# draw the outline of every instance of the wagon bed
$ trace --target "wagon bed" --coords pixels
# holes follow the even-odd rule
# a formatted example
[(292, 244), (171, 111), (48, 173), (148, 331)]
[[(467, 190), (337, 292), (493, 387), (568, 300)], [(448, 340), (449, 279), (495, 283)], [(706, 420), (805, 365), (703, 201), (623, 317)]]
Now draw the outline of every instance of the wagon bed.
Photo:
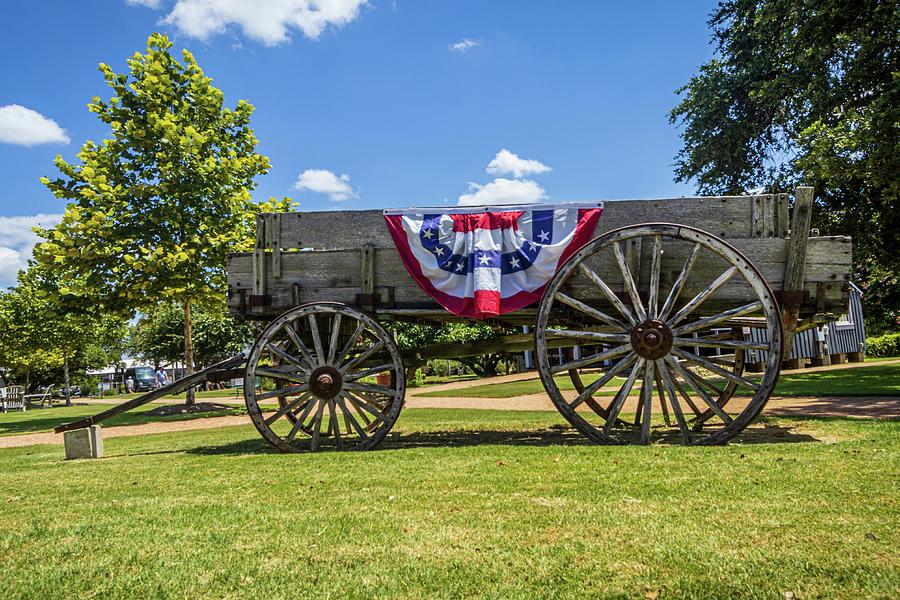
[[(258, 218), (257, 249), (250, 253), (231, 254), (228, 261), (228, 307), (238, 318), (270, 319), (295, 306), (309, 302), (332, 301), (364, 308), (377, 314), (446, 320), (452, 317), (416, 285), (405, 269), (385, 225), (381, 210), (269, 213)], [(597, 236), (628, 225), (662, 221), (699, 228), (733, 245), (753, 263), (779, 297), (784, 292), (786, 268), (791, 245), (788, 193), (751, 196), (700, 197), (657, 200), (607, 201), (595, 232)], [(799, 316), (808, 318), (818, 313), (845, 313), (852, 258), (850, 237), (839, 236), (807, 238), (804, 280), (797, 290), (791, 289), (790, 299), (799, 301)], [(645, 293), (649, 280), (650, 258), (637, 239), (625, 249), (640, 292)], [(708, 278), (717, 275), (717, 263), (698, 264), (684, 294), (696, 293)], [(501, 321), (531, 325), (536, 308), (502, 316)], [(662, 273), (675, 275), (685, 259), (684, 255), (670, 255), (663, 260)], [(574, 297), (588, 300), (596, 294), (583, 278), (573, 283)], [(623, 282), (614, 265), (598, 265), (598, 273), (609, 277), (614, 286)], [(731, 300), (726, 286), (720, 301)]]

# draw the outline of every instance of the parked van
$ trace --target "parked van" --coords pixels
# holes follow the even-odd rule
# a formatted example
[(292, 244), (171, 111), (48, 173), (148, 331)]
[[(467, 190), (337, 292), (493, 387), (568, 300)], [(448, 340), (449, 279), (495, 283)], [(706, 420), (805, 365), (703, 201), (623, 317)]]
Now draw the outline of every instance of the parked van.
[(154, 389), (154, 369), (149, 366), (136, 366), (125, 369), (124, 380), (132, 379), (134, 383), (133, 391), (148, 391)]

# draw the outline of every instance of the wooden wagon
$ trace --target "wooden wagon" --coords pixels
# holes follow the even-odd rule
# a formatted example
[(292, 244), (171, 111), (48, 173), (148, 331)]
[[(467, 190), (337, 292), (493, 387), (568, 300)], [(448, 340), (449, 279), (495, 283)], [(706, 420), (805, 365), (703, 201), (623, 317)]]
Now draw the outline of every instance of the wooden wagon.
[[(379, 210), (265, 214), (258, 218), (256, 250), (228, 257), (228, 308), (238, 318), (268, 321), (245, 360), (242, 356), (193, 376), (189, 385), (241, 364), (247, 409), (254, 424), (266, 440), (283, 451), (373, 448), (392, 428), (404, 403), (407, 368), (424, 364), (429, 359), (533, 350), (541, 380), (553, 404), (572, 425), (597, 443), (644, 443), (666, 437), (688, 444), (721, 444), (738, 434), (761, 412), (776, 384), (785, 350), (795, 331), (822, 323), (846, 310), (852, 246), (847, 237), (808, 237), (814, 190), (798, 187), (789, 219), (789, 194), (606, 202), (593, 239), (560, 265), (538, 303), (491, 320), (507, 329), (528, 325), (532, 332), (507, 335), (480, 344), (434, 344), (401, 352), (388, 322), (440, 322), (460, 318), (446, 312), (407, 274)], [(744, 355), (751, 350), (766, 357), (762, 373), (744, 373)], [(64, 426), (60, 430), (97, 422), (96, 418)], [(751, 328), (765, 328), (766, 336), (749, 336)]]
[[(533, 350), (544, 388), (563, 416), (589, 438), (599, 443), (648, 442), (652, 436), (673, 434), (687, 444), (719, 444), (735, 436), (757, 416), (771, 394), (779, 374), (785, 341), (797, 329), (817, 324), (846, 307), (851, 258), (851, 241), (844, 237), (808, 237), (813, 190), (800, 187), (790, 223), (788, 194), (606, 202), (594, 239), (565, 261), (547, 287), (539, 304), (493, 319), (503, 327), (529, 325), (534, 333), (509, 335), (478, 344), (435, 344), (406, 351), (399, 350), (385, 321), (444, 322), (453, 318), (416, 284), (404, 267), (379, 210), (270, 214), (259, 217), (256, 251), (230, 256), (228, 267), (228, 309), (241, 318), (270, 320), (251, 350), (246, 363), (245, 394), (250, 417), (265, 439), (284, 451), (315, 450), (326, 445), (342, 448), (369, 449), (383, 439), (398, 417), (405, 396), (405, 369), (433, 358), (454, 358), (491, 352)], [(766, 351), (765, 371), (754, 377), (744, 374), (744, 352)], [(766, 328), (766, 343), (750, 341), (746, 328)], [(266, 402), (277, 402), (277, 409), (263, 408)]]

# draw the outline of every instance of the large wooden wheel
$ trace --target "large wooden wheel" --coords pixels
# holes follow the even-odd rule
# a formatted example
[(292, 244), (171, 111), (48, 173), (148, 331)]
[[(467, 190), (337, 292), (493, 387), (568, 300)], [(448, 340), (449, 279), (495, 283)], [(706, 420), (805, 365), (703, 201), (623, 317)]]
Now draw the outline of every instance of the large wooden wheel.
[[(738, 250), (717, 237), (691, 227), (658, 223), (621, 228), (594, 239), (564, 263), (547, 287), (540, 305), (535, 331), (536, 358), (543, 385), (559, 411), (574, 426), (597, 443), (649, 443), (652, 438), (677, 439), (686, 444), (722, 444), (742, 431), (762, 410), (777, 382), (783, 346), (781, 322), (774, 296), (761, 274)], [(759, 381), (744, 376), (744, 353), (749, 350), (766, 351), (767, 363)], [(569, 356), (554, 365), (556, 353), (550, 347), (579, 344), (582, 357)], [(758, 327), (766, 329), (766, 342), (744, 341), (743, 327)], [(563, 393), (560, 376), (571, 379), (575, 391)], [(663, 417), (654, 422), (654, 409)]]
[(405, 378), (401, 357), (394, 341), (375, 320), (359, 310), (337, 303), (314, 303), (294, 308), (277, 317), (260, 333), (248, 357), (244, 389), (246, 405), (253, 423), (266, 440), (281, 450), (289, 452), (316, 451), (326, 447), (338, 449), (370, 449), (380, 442), (393, 426), (402, 407), (405, 391)]

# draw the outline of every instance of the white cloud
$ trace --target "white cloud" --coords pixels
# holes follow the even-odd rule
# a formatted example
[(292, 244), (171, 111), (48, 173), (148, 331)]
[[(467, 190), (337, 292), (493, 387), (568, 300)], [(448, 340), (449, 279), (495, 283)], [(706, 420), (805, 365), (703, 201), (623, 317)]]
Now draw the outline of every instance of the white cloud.
[(142, 6), (154, 9), (160, 8), (161, 0), (125, 0), (126, 4), (134, 6)]
[(7, 287), (15, 284), (18, 271), (27, 267), (27, 262), (31, 257), (34, 246), (41, 240), (32, 230), (33, 227), (38, 226), (49, 228), (54, 226), (60, 222), (62, 215), (58, 214), (39, 214), (31, 216), (0, 217), (0, 287)]
[(465, 38), (449, 45), (449, 50), (456, 52), (466, 52), (473, 48), (481, 45), (481, 41)]
[(317, 39), (328, 26), (337, 28), (356, 20), (362, 7), (368, 0), (273, 0), (252, 2), (245, 0), (178, 0), (171, 12), (163, 19), (163, 23), (175, 25), (182, 33), (203, 40), (224, 32), (232, 25), (240, 27), (245, 35), (270, 46), (288, 41), (290, 29), (297, 29), (309, 39)]
[(543, 173), (551, 171), (552, 168), (536, 160), (530, 159), (523, 159), (503, 147), (496, 155), (494, 159), (490, 162), (485, 170), (488, 174), (496, 176), (506, 174), (510, 174), (516, 178), (520, 178), (526, 175)]
[(11, 104), (0, 107), (0, 143), (6, 143), (27, 146), (49, 143), (69, 143), (70, 139), (64, 130), (53, 120), (33, 110), (17, 104)]
[(334, 201), (343, 201), (352, 198), (358, 197), (357, 192), (350, 186), (350, 177), (347, 173), (338, 176), (334, 173), (325, 169), (307, 169), (301, 173), (293, 187), (298, 190), (306, 190), (326, 194)]
[(471, 193), (460, 195), (458, 204), (462, 206), (473, 206), (507, 204), (524, 204), (537, 202), (547, 197), (545, 190), (533, 180), (512, 180), (504, 178), (496, 178), (495, 180), (485, 185), (469, 183)]

